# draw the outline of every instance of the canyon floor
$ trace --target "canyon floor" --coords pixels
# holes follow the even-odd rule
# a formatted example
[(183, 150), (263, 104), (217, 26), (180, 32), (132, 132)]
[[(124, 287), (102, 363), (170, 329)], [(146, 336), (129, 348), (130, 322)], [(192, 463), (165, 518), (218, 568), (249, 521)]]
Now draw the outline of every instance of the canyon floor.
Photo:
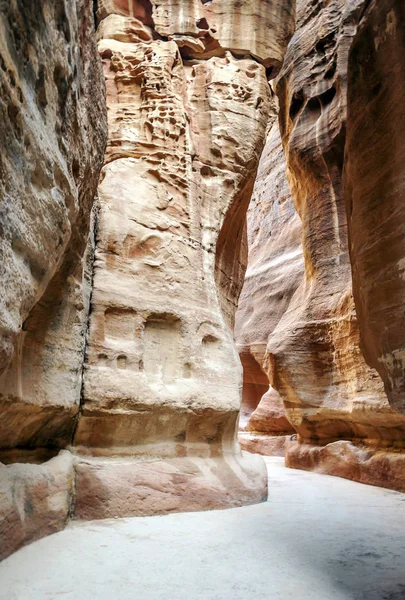
[(266, 458), (269, 475), (269, 501), (263, 504), (229, 510), (77, 523), (60, 532), (25, 547), (0, 564), (0, 600), (134, 600), (240, 600), (248, 598), (272, 600), (403, 600), (405, 596), (405, 495), (333, 477), (284, 468), (282, 458)]

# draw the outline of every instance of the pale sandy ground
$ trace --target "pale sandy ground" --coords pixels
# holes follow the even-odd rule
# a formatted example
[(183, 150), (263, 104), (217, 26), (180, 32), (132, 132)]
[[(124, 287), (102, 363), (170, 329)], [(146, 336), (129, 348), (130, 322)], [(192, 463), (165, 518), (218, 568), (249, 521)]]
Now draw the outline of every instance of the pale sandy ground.
[(332, 477), (286, 469), (281, 458), (266, 459), (269, 472), (269, 502), (260, 505), (220, 511), (93, 522), (71, 526), (66, 530), (25, 547), (0, 564), (0, 600), (270, 600), (405, 600), (405, 495)]

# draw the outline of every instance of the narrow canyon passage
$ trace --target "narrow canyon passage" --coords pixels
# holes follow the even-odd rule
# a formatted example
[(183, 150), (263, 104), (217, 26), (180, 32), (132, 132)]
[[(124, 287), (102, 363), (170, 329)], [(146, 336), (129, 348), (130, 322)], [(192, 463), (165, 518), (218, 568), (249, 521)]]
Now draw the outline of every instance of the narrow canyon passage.
[(161, 600), (273, 600), (405, 600), (405, 0), (40, 0), (0, 0), (0, 562), (0, 600)]
[(57, 598), (68, 600), (173, 600), (244, 600), (249, 597), (258, 600), (401, 600), (405, 597), (405, 540), (402, 533), (405, 526), (405, 503), (403, 494), (337, 478), (284, 468), (282, 458), (267, 458), (270, 493), (268, 502), (253, 506), (218, 511), (88, 522), (69, 526), (66, 530), (24, 547), (0, 565), (0, 600), (53, 600)]

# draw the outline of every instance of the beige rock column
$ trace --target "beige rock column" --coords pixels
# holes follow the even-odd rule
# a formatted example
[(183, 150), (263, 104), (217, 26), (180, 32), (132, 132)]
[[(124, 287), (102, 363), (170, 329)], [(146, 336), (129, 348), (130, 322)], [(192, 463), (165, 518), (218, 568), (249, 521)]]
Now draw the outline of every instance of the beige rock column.
[[(178, 5), (168, 2), (150, 3), (151, 11), (144, 10), (145, 3), (103, 2), (99, 8), (99, 49), (104, 62), (109, 110), (109, 143), (101, 182), (89, 338), (82, 410), (75, 438), (77, 482), (76, 516), (87, 518), (214, 508), (257, 502), (266, 497), (266, 470), (260, 458), (241, 454), (235, 435), (240, 405), (241, 367), (230, 327), (244, 275), (239, 251), (243, 238), (245, 213), (250, 198), (272, 104), (265, 69), (278, 69), (293, 22), (291, 3), (247, 2), (240, 16), (235, 2), (191, 2)], [(237, 30), (228, 30), (231, 19), (240, 24)], [(266, 32), (272, 22), (275, 28), (275, 38)], [(288, 20), (279, 17), (288, 13)]]

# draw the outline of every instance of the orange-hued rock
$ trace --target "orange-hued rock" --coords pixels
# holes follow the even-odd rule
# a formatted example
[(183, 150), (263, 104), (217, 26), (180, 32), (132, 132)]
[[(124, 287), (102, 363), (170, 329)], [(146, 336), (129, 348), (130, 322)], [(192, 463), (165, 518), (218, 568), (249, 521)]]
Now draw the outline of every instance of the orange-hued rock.
[(353, 289), (361, 336), (361, 346), (368, 364), (378, 371), (384, 383), (384, 388), (391, 405), (400, 412), (405, 413), (405, 317), (404, 309), (405, 293), (405, 234), (403, 212), (405, 189), (405, 90), (404, 86), (405, 68), (405, 4), (400, 0), (373, 0), (366, 9), (349, 54), (348, 75), (348, 114), (345, 164), (346, 196), (350, 243), (350, 253), (353, 270)]
[[(191, 456), (205, 461), (196, 481), (162, 495), (148, 485), (144, 495), (150, 512), (167, 511), (166, 504), (185, 511), (192, 489), (199, 496), (194, 507), (209, 508), (235, 505), (237, 489), (243, 502), (262, 501), (266, 475), (254, 457), (241, 455), (235, 432), (240, 406), (241, 369), (231, 329), (244, 272), (243, 256), (244, 224), (269, 118), (274, 118), (272, 95), (266, 77), (267, 59), (261, 64), (246, 51), (256, 39), (252, 28), (246, 27), (246, 35), (239, 40), (239, 52), (208, 53), (191, 62), (183, 40), (194, 35), (187, 15), (194, 10), (192, 2), (181, 4), (152, 3), (152, 18), (140, 15), (143, 4), (134, 2), (130, 10), (115, 2), (105, 2), (99, 7), (99, 51), (104, 63), (109, 115), (109, 138), (100, 187), (91, 312), (84, 380), (82, 411), (74, 438), (75, 453), (94, 457), (86, 478), (78, 477), (77, 498), (84, 497), (102, 481), (112, 509), (122, 505), (121, 515), (143, 513), (137, 490), (124, 503), (125, 479), (136, 482), (145, 457), (158, 469), (176, 460), (176, 481), (188, 472)], [(114, 480), (102, 456), (122, 456), (122, 475)], [(269, 41), (283, 48), (293, 21), (280, 27), (287, 37)], [(279, 2), (266, 3), (265, 22), (272, 19)], [(232, 19), (233, 2), (213, 3), (211, 10), (219, 5)], [(210, 472), (215, 471), (224, 484), (212, 483)], [(252, 488), (248, 480), (253, 476), (257, 484)], [(268, 56), (277, 62), (276, 50)], [(78, 503), (76, 516), (84, 514)], [(177, 35), (169, 35), (169, 25)]]
[(0, 561), (23, 545), (49, 534), (59, 531), (64, 528), (69, 517), (73, 496), (74, 478), (73, 459), (71, 453), (63, 451), (58, 456), (41, 465), (31, 464), (14, 464), (6, 466), (0, 462)]
[[(243, 396), (240, 423), (240, 429), (263, 434), (263, 445), (260, 453), (266, 454), (272, 447), (268, 440), (269, 434), (280, 435), (294, 431), (287, 419), (281, 398), (274, 388), (270, 386), (271, 375), (264, 360), (267, 343), (282, 316), (288, 308), (291, 298), (303, 278), (303, 258), (301, 242), (301, 221), (295, 209), (285, 172), (285, 160), (278, 126), (276, 122), (270, 129), (260, 162), (254, 189), (247, 215), (247, 230), (249, 250), (248, 263), (244, 285), (239, 300), (235, 324), (235, 336), (243, 368)], [(254, 438), (255, 449), (260, 447), (260, 435)], [(245, 436), (242, 436), (244, 449), (248, 449)], [(283, 447), (283, 443), (275, 443), (278, 449)]]
[(239, 431), (238, 438), (239, 443), (242, 449), (251, 453), (266, 456), (277, 456), (284, 457), (285, 455), (287, 443), (291, 436), (292, 435), (271, 435), (260, 432)]
[(319, 446), (314, 444), (303, 443), (290, 438), (286, 443), (286, 463), (288, 467), (314, 471), (329, 475), (342, 477), (363, 483), (405, 492), (405, 454), (401, 449), (389, 448), (372, 444), (355, 443), (347, 440), (342, 440)]
[(385, 444), (403, 443), (405, 432), (405, 418), (390, 407), (378, 373), (368, 366), (359, 347), (359, 331), (352, 294), (351, 271), (348, 248), (346, 211), (342, 183), (346, 117), (346, 90), (348, 55), (361, 11), (361, 3), (331, 2), (320, 10), (320, 3), (303, 1), (298, 4), (296, 33), (290, 43), (277, 87), (280, 104), (280, 127), (286, 155), (288, 176), (296, 206), (302, 221), (305, 276), (269, 340), (267, 357), (273, 385), (282, 397), (289, 420), (297, 431), (302, 441), (323, 444), (340, 439), (367, 440), (383, 440)]
[(90, 270), (91, 250), (86, 253), (93, 201), (102, 164), (107, 132), (104, 83), (94, 37), (93, 6), (91, 0), (75, 0), (64, 2), (22, 0), (2, 4), (0, 22), (0, 173), (0, 448), (51, 446), (62, 447), (71, 441), (80, 398), (81, 378), (90, 287)]

